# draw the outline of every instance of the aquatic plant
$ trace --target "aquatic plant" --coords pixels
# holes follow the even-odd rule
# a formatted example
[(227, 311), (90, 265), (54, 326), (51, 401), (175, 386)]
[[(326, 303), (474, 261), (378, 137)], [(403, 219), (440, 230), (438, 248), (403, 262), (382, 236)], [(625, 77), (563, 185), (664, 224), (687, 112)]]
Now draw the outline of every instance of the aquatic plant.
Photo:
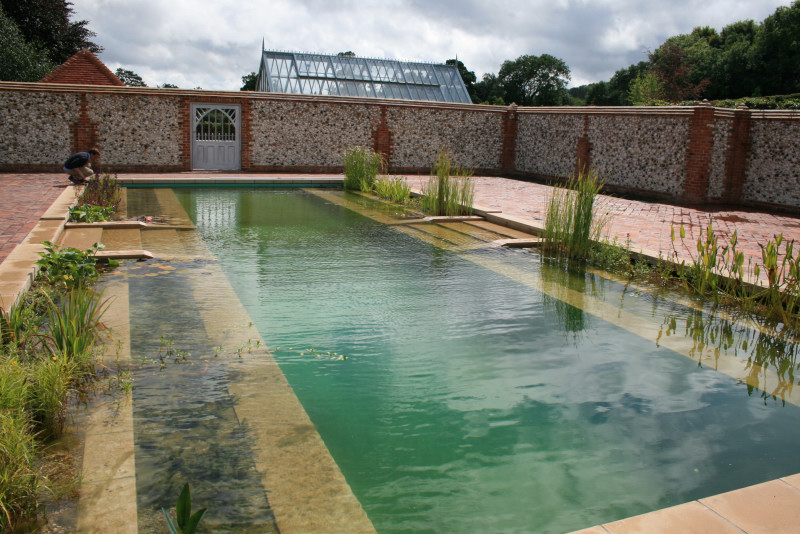
[(411, 190), (410, 186), (405, 181), (403, 177), (395, 177), (393, 178), (385, 177), (377, 179), (374, 185), (374, 189), (375, 193), (378, 197), (390, 200), (394, 202), (402, 204), (410, 200)]
[(95, 279), (99, 276), (96, 265), (96, 261), (93, 256), (95, 252), (104, 248), (102, 244), (98, 242), (88, 249), (84, 251), (71, 247), (59, 248), (59, 246), (49, 241), (44, 241), (45, 252), (39, 253), (40, 257), (35, 263), (43, 269), (39, 276), (44, 278), (46, 282), (52, 285), (62, 285), (68, 288), (80, 287)]
[(421, 200), (421, 207), (424, 212), (436, 216), (447, 216), (470, 215), (472, 211), (474, 198), (474, 184), (471, 179), (473, 173), (472, 169), (461, 167), (455, 164), (447, 150), (440, 150), (437, 154), (437, 158), (432, 169), (431, 176), (427, 184), (423, 186)]
[(70, 291), (62, 296), (57, 303), (52, 301), (48, 313), (48, 332), (43, 337), (43, 349), (50, 358), (65, 358), (75, 362), (84, 368), (88, 365), (86, 360), (91, 354), (96, 345), (102, 340), (102, 333), (104, 329), (101, 319), (107, 308), (108, 300), (101, 300), (102, 294), (87, 288), (78, 288)]
[(542, 245), (543, 251), (561, 259), (587, 259), (593, 241), (598, 241), (608, 221), (608, 217), (598, 217), (595, 212), (595, 200), (603, 185), (595, 170), (580, 173), (569, 180), (565, 187), (554, 187), (547, 207)]
[(382, 155), (373, 151), (369, 148), (358, 146), (353, 146), (347, 148), (344, 154), (344, 178), (343, 187), (347, 190), (357, 190), (370, 193), (373, 189), (377, 176), (381, 172), (385, 165), (385, 161)]
[(194, 534), (201, 519), (206, 511), (206, 508), (201, 509), (193, 514), (191, 512), (191, 499), (189, 485), (187, 482), (183, 487), (176, 506), (176, 521), (173, 521), (166, 509), (162, 508), (170, 534)]
[(122, 190), (118, 183), (116, 174), (112, 178), (108, 173), (104, 173), (87, 182), (81, 194), (79, 204), (107, 208), (110, 214), (115, 212), (121, 202), (122, 194)]
[(38, 506), (37, 500), (42, 478), (36, 466), (36, 446), (32, 430), (24, 413), (18, 410), (0, 409), (0, 531), (5, 532), (14, 530), (21, 520), (35, 514)]
[(72, 222), (87, 223), (101, 222), (110, 220), (114, 210), (113, 208), (89, 204), (79, 204), (69, 209), (68, 221)]

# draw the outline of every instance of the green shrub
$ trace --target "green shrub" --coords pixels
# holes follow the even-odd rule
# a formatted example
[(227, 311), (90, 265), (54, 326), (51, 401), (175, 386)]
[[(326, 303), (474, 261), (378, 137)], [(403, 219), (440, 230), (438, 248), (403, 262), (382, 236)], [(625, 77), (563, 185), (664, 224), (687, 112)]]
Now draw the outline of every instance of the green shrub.
[(598, 241), (604, 228), (608, 222), (606, 218), (595, 217), (594, 205), (596, 197), (602, 188), (602, 184), (595, 171), (583, 172), (569, 180), (566, 187), (554, 187), (547, 209), (543, 234), (542, 250), (562, 259), (586, 259), (591, 249), (593, 241)]
[(381, 198), (387, 199), (400, 204), (407, 202), (411, 194), (411, 189), (402, 177), (388, 178), (390, 177), (384, 177), (377, 180), (374, 185), (374, 190), (377, 196)]
[(27, 367), (28, 386), (25, 391), (26, 397), (26, 406), (32, 416), (32, 420), (39, 430), (41, 438), (55, 438), (62, 434), (68, 399), (72, 386), (76, 381), (76, 371), (77, 365), (72, 361), (64, 357), (53, 357), (33, 361)]
[(437, 155), (437, 159), (434, 165), (428, 184), (423, 187), (421, 199), (421, 207), (424, 212), (437, 216), (471, 215), (474, 197), (474, 184), (471, 179), (473, 170), (456, 166), (446, 150), (440, 150)]
[(22, 519), (35, 514), (37, 507), (37, 499), (42, 476), (37, 469), (35, 460), (36, 446), (29, 424), (23, 414), (18, 411), (4, 410), (0, 409), (0, 532), (12, 531)]
[(343, 188), (349, 190), (357, 190), (370, 193), (373, 189), (377, 176), (381, 172), (385, 165), (384, 159), (380, 154), (372, 151), (371, 149), (359, 146), (348, 147), (344, 155), (344, 177)]

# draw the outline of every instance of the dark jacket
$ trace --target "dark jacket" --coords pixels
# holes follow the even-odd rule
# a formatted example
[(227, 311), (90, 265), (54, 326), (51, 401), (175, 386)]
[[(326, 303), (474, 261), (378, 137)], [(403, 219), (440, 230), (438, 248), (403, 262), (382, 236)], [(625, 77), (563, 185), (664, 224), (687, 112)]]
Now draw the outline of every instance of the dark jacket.
[(86, 165), (91, 159), (91, 154), (88, 152), (79, 152), (69, 157), (66, 161), (64, 165), (64, 169), (70, 170), (82, 167)]

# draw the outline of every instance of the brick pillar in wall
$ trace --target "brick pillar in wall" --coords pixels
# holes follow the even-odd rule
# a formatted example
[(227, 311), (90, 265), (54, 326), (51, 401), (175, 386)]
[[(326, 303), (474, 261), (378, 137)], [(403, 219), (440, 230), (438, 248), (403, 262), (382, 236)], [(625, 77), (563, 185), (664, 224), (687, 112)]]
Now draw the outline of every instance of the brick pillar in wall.
[(77, 121), (70, 125), (70, 134), (71, 148), (73, 153), (83, 151), (87, 151), (92, 148), (98, 148), (102, 155), (102, 147), (97, 146), (98, 138), (98, 125), (91, 121), (89, 114), (88, 98), (88, 94), (85, 93), (81, 95), (80, 106), (80, 113)]
[(689, 203), (702, 203), (707, 202), (713, 141), (714, 107), (709, 103), (705, 102), (701, 105), (695, 107), (690, 126), (686, 174), (682, 196), (682, 200)]
[(575, 174), (576, 176), (590, 169), (591, 165), (591, 143), (589, 142), (588, 129), (589, 116), (584, 116), (584, 122), (583, 135), (578, 139), (577, 148), (577, 152)]
[(187, 97), (183, 97), (180, 101), (181, 112), (178, 119), (179, 141), (179, 159), (182, 170), (187, 171), (191, 170), (191, 126), (192, 122), (191, 111), (191, 99)]
[(240, 134), (241, 150), (241, 166), (242, 170), (247, 170), (252, 166), (253, 162), (252, 122), (252, 104), (250, 99), (243, 99), (240, 101), (241, 107)]
[(372, 147), (375, 152), (381, 154), (385, 159), (387, 168), (391, 168), (391, 162), (393, 150), (392, 139), (392, 134), (388, 126), (386, 114), (387, 109), (385, 105), (380, 105), (380, 118), (376, 128), (374, 129), (372, 139)]
[(502, 125), (502, 143), (500, 159), (501, 163), (501, 172), (504, 174), (512, 174), (516, 169), (516, 150), (518, 127), (518, 118), (517, 105), (513, 102), (506, 111)]
[(725, 173), (725, 186), (723, 194), (723, 198), (726, 203), (739, 204), (743, 201), (743, 188), (746, 176), (751, 140), (751, 114), (749, 108), (742, 103), (734, 112), (734, 116), (731, 134), (728, 139), (726, 150)]

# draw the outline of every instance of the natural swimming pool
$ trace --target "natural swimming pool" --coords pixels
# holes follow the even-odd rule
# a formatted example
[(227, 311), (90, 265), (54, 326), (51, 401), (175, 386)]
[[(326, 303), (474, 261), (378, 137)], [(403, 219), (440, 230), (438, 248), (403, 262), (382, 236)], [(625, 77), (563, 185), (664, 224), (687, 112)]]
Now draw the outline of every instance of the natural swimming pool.
[[(486, 227), (464, 223), (447, 225), (409, 224), (381, 205), (346, 193), (247, 189), (178, 189), (175, 194), (194, 220), (208, 254), (195, 250), (131, 267), (132, 348), (143, 355), (156, 353), (163, 335), (198, 364), (192, 368), (172, 364), (164, 373), (144, 366), (134, 391), (138, 486), (142, 509), (165, 497), (157, 494), (175, 472), (192, 473), (193, 487), (214, 486), (218, 516), (227, 516), (226, 528), (234, 530), (270, 523), (269, 490), (260, 488), (250, 451), (259, 446), (234, 414), (237, 398), (229, 392), (229, 365), (216, 362), (202, 340), (210, 325), (193, 306), (197, 290), (184, 291), (189, 276), (201, 280), (211, 264), (222, 269), (378, 532), (431, 531), (564, 532), (656, 509), (800, 471), (796, 453), (799, 410), (713, 369), (714, 357), (744, 360), (759, 352), (795, 350), (777, 343), (741, 343), (758, 335), (720, 328), (719, 343), (708, 338), (714, 323), (699, 337), (682, 326), (698, 321), (698, 311), (586, 272), (571, 272), (540, 262), (535, 254), (486, 246), (496, 236)], [(129, 191), (134, 205), (146, 203), (147, 191)], [(218, 302), (203, 315), (226, 314), (226, 302)], [(185, 442), (202, 443), (202, 450), (186, 453)]]

